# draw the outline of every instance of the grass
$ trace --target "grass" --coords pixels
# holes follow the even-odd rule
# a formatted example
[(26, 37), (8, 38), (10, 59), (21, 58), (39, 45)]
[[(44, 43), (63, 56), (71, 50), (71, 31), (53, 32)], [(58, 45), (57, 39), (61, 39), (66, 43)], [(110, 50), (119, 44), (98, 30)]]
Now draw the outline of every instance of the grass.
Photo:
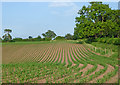
[(93, 42), (91, 43), (93, 46), (100, 47), (103, 49), (106, 49), (104, 48), (108, 49), (112, 49), (113, 52), (118, 52), (118, 46), (116, 45), (103, 43), (97, 42)]
[(18, 45), (16, 44), (20, 45), (21, 43), (21, 45), (26, 44), (47, 44), (51, 42), (52, 41), (23, 41), (19, 42), (3, 42), (2, 45)]
[(61, 40), (63, 41), (57, 40), (53, 40), (49, 41), (25, 41), (11, 42), (3, 42), (1, 43), (0, 41), (0, 46), (1, 44), (4, 45), (18, 45), (16, 44), (20, 45), (21, 43), (21, 45), (26, 44), (43, 44), (56, 43), (66, 43), (64, 42), (72, 43), (76, 43), (78, 41), (74, 40)]

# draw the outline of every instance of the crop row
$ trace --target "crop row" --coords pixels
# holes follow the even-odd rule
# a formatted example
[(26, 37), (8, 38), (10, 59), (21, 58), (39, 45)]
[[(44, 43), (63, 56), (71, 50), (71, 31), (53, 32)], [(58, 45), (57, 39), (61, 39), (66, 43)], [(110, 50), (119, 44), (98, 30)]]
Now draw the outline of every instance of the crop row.
[[(103, 83), (107, 81), (112, 77), (116, 75), (118, 67), (116, 65), (118, 64), (116, 60), (114, 58), (103, 56), (97, 55), (87, 48), (87, 46), (79, 44), (71, 44), (66, 43), (62, 44), (49, 44), (46, 46), (41, 46), (37, 47), (33, 50), (28, 50), (28, 49), (32, 49), (31, 45), (30, 48), (28, 47), (24, 48), (24, 51), (28, 51), (25, 55), (25, 53), (20, 54), (19, 57), (24, 54), (24, 56), (19, 59), (17, 55), (17, 58), (12, 58), (19, 62), (15, 64), (11, 64), (3, 65), (3, 82), (38, 82), (38, 80), (42, 80), (45, 79), (45, 82), (49, 83), (54, 82), (59, 83), (77, 82), (81, 83), (92, 82), (98, 82)], [(108, 65), (110, 65), (114, 68), (111, 73), (108, 70)], [(104, 66), (103, 67), (103, 69), (96, 70), (98, 69), (98, 65)], [(20, 64), (20, 63), (23, 59), (23, 63)], [(103, 76), (99, 78), (98, 77), (100, 76)], [(11, 57), (13, 55), (12, 53)], [(32, 55), (37, 55), (35, 56)], [(94, 79), (96, 79), (97, 77), (97, 80)], [(11, 61), (12, 63), (12, 60)], [(83, 66), (80, 66), (81, 65)], [(106, 72), (108, 73), (105, 73)]]

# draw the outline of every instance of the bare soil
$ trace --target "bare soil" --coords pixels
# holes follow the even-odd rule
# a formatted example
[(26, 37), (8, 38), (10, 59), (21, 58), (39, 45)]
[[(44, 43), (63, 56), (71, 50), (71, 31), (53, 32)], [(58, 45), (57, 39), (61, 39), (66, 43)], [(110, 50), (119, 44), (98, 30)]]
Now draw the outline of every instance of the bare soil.
[(97, 80), (101, 78), (108, 73), (114, 70), (114, 67), (110, 65), (108, 65), (108, 67), (106, 71), (104, 71), (106, 72), (102, 74), (94, 79), (95, 80), (90, 81), (90, 83), (96, 83)]

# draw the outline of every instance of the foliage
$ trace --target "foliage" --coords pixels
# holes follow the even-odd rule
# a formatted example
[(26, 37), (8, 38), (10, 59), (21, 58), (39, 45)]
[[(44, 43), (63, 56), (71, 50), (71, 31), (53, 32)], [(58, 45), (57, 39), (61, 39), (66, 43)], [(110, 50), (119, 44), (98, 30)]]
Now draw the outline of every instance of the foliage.
[(13, 38), (14, 41), (22, 41), (22, 38)]
[(37, 35), (39, 36), (35, 39), (38, 40), (40, 41), (41, 40), (41, 36)]
[(65, 35), (65, 39), (70, 40), (74, 39), (73, 38), (72, 35), (68, 33), (68, 34)]
[(30, 39), (32, 39), (32, 36), (27, 37)]
[(74, 40), (80, 39), (74, 32), (73, 39)]
[(80, 39), (78, 39), (76, 43), (79, 44), (84, 44), (84, 40)]
[(74, 34), (78, 36), (80, 38), (82, 38), (87, 37), (85, 38), (93, 37), (97, 38), (98, 37), (119, 37), (120, 35), (119, 36), (120, 32), (120, 28), (119, 28), (120, 26), (119, 21), (120, 23), (120, 19), (119, 15), (120, 16), (118, 12), (120, 11), (120, 10), (112, 10), (112, 9), (108, 7), (110, 6), (106, 4), (102, 4), (102, 2), (90, 2), (90, 5), (87, 6), (89, 7), (83, 6), (82, 9), (80, 9), (78, 13), (80, 16), (81, 17), (76, 17), (76, 27), (74, 29)]
[(12, 30), (10, 29), (4, 29), (4, 32), (7, 32), (8, 34), (12, 32)]
[(46, 36), (45, 41), (50, 41), (52, 39), (47, 37)]
[(54, 39), (57, 40), (65, 40), (65, 37), (59, 36), (58, 36)]
[(49, 30), (46, 32), (41, 34), (46, 38), (52, 38), (50, 39), (55, 38), (56, 34), (55, 35), (54, 31)]
[(4, 35), (3, 36), (3, 41), (6, 42), (11, 41), (12, 40), (12, 36), (9, 34), (13, 31), (10, 29), (6, 29), (3, 31), (7, 33)]
[(118, 38), (97, 38), (96, 41), (98, 42), (110, 44), (119, 45), (120, 43), (120, 39)]

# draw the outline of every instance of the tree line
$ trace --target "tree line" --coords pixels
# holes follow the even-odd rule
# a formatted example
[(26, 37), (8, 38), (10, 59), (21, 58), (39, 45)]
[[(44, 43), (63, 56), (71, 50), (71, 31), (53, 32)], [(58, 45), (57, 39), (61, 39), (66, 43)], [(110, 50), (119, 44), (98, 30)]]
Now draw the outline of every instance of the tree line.
[[(53, 39), (56, 40), (69, 40), (73, 39), (73, 35), (72, 35), (69, 33), (64, 36), (57, 36), (55, 32), (50, 30), (46, 31), (48, 32), (42, 33), (42, 36), (45, 38), (41, 38), (41, 37), (39, 34), (38, 37), (34, 38), (31, 36), (27, 36), (29, 37), (25, 39), (19, 38), (13, 38), (12, 40), (12, 37), (10, 33), (13, 31), (10, 29), (6, 29), (4, 30), (5, 34), (2, 36), (1, 40), (4, 42), (9, 42), (22, 41), (49, 41)], [(3, 39), (2, 40), (2, 38), (3, 38)]]

